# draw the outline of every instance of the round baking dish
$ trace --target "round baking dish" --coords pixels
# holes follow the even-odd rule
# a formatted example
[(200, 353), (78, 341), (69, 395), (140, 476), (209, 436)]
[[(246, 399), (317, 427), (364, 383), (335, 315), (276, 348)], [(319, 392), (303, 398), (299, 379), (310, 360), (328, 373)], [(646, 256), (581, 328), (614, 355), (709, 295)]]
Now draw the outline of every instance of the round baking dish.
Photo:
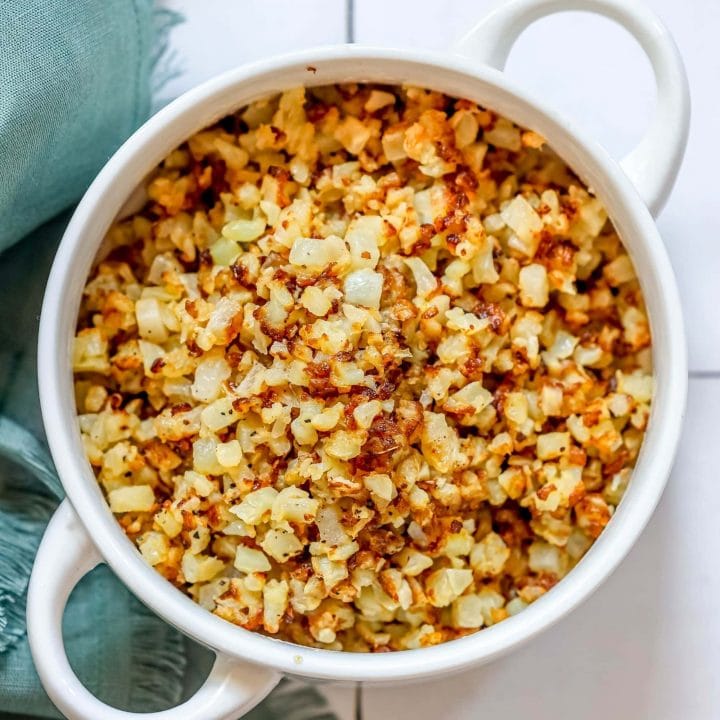
[[(689, 115), (687, 82), (678, 52), (666, 29), (651, 12), (629, 0), (514, 0), (503, 4), (476, 27), (449, 54), (343, 46), (306, 51), (240, 67), (211, 80), (174, 101), (140, 128), (113, 156), (87, 191), (67, 228), (50, 275), (41, 316), (38, 367), (43, 416), (51, 451), (67, 496), (49, 526), (37, 556), (28, 594), (28, 633), (37, 671), (50, 697), (66, 716), (83, 720), (140, 718), (198, 720), (234, 719), (252, 707), (274, 687), (282, 673), (329, 681), (395, 683), (439, 675), (490, 661), (552, 625), (594, 591), (624, 557), (651, 516), (668, 478), (681, 430), (687, 383), (685, 339), (677, 287), (668, 258), (653, 220), (671, 189), (686, 143)], [(85, 455), (77, 426), (72, 377), (71, 346), (82, 290), (103, 236), (140, 183), (165, 155), (193, 133), (250, 101), (300, 85), (320, 85), (352, 81), (414, 84), (478, 102), (541, 134), (565, 161), (602, 200), (637, 269), (651, 323), (656, 393), (644, 444), (627, 492), (610, 524), (576, 568), (560, 584), (521, 613), (479, 633), (434, 647), (375, 656), (308, 648), (262, 636), (232, 625), (199, 607), (147, 565), (111, 514)], [(564, 10), (590, 10), (619, 22), (634, 35), (649, 57), (657, 80), (657, 113), (642, 143), (622, 162), (615, 161), (598, 143), (505, 77), (500, 71), (514, 41), (528, 24), (543, 16)], [(209, 679), (186, 704), (160, 713), (140, 715), (109, 708), (91, 695), (75, 677), (62, 647), (61, 618), (69, 593), (81, 577), (100, 562), (106, 562), (135, 595), (165, 620), (218, 653)]]

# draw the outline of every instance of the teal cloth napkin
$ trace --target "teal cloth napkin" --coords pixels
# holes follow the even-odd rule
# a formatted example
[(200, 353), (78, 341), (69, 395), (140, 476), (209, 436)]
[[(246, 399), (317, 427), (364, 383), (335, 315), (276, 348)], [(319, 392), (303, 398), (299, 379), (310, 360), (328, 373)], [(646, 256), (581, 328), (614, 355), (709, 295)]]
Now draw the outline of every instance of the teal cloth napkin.
[[(0, 0), (0, 715), (61, 717), (40, 687), (25, 638), (25, 593), (34, 555), (45, 525), (63, 494), (46, 447), (40, 416), (35, 370), (37, 326), (44, 287), (55, 250), (68, 216), (57, 215), (78, 199), (95, 174), (124, 139), (149, 115), (157, 84), (167, 72), (163, 54), (169, 29), (179, 20), (175, 14), (155, 8), (151, 0)], [(213, 657), (206, 650), (194, 645), (145, 609), (103, 566), (86, 577), (72, 595), (64, 620), (64, 635), (72, 665), (83, 682), (100, 698), (117, 707), (143, 712), (168, 708), (190, 695), (206, 675)], [(326, 703), (316, 689), (286, 682), (248, 717), (256, 719), (285, 718), (333, 720)]]

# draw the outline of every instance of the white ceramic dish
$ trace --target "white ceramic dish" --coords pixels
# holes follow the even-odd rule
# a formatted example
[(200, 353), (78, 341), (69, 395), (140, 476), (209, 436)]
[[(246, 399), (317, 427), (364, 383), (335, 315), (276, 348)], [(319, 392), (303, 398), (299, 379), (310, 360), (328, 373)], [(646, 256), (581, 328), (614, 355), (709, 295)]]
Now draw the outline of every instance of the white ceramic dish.
[[(675, 279), (651, 214), (659, 211), (672, 186), (685, 147), (690, 113), (687, 82), (678, 52), (666, 29), (651, 12), (629, 0), (510, 0), (488, 16), (448, 54), (341, 46), (298, 53), (234, 69), (183, 95), (147, 122), (117, 151), (88, 190), (70, 222), (54, 262), (45, 297), (40, 327), (39, 378), (43, 417), (54, 461), (68, 497), (49, 525), (36, 559), (28, 596), (28, 633), (38, 673), (51, 699), (66, 716), (83, 720), (145, 718), (195, 720), (235, 719), (265, 696), (283, 673), (332, 681), (393, 683), (434, 676), (492, 660), (550, 626), (580, 603), (611, 573), (632, 546), (654, 510), (667, 480), (679, 438), (688, 382), (684, 331)], [(377, 655), (332, 652), (293, 645), (235, 627), (199, 607), (146, 564), (111, 514), (84, 454), (75, 416), (70, 350), (82, 288), (104, 234), (143, 178), (174, 147), (198, 130), (250, 101), (302, 84), (317, 85), (346, 81), (377, 81), (428, 86), (453, 96), (467, 97), (541, 133), (604, 202), (633, 259), (641, 281), (651, 323), (657, 388), (645, 441), (630, 486), (610, 525), (576, 568), (559, 585), (520, 614), (475, 635), (430, 648)], [(514, 41), (527, 25), (545, 15), (564, 10), (590, 10), (618, 21), (634, 35), (648, 55), (655, 72), (658, 93), (656, 115), (642, 143), (620, 164), (577, 128), (507, 79), (500, 71)], [(139, 715), (110, 708), (93, 697), (78, 681), (68, 663), (62, 642), (61, 617), (70, 591), (83, 575), (103, 560), (144, 603), (183, 632), (215, 650), (218, 658), (206, 683), (185, 705), (152, 715)]]

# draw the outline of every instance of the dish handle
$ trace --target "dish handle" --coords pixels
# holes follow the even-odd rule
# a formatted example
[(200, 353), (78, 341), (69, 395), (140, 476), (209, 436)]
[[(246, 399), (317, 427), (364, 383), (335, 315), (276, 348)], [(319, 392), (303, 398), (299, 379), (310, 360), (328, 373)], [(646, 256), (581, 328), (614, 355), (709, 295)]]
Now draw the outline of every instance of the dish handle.
[(278, 674), (254, 665), (234, 660), (218, 655), (207, 679), (194, 695), (184, 703), (168, 710), (150, 713), (135, 713), (112, 708), (93, 696), (79, 681), (68, 662), (62, 638), (62, 617), (69, 595), (77, 583), (102, 560), (70, 504), (66, 499), (56, 511), (47, 528), (36, 557), (28, 590), (27, 607), (29, 643), (37, 672), (48, 695), (62, 713), (73, 720), (212, 720), (234, 720), (251, 709), (271, 691), (280, 679)]
[(655, 76), (657, 97), (655, 115), (643, 139), (620, 163), (654, 217), (662, 209), (675, 181), (686, 146), (690, 115), (690, 100), (687, 78), (682, 60), (676, 45), (664, 24), (650, 9), (633, 0), (506, 0), (492, 11), (454, 46), (454, 51), (502, 70), (515, 41), (529, 25), (543, 17), (565, 11), (585, 11), (599, 14), (620, 24), (635, 38), (649, 58)]

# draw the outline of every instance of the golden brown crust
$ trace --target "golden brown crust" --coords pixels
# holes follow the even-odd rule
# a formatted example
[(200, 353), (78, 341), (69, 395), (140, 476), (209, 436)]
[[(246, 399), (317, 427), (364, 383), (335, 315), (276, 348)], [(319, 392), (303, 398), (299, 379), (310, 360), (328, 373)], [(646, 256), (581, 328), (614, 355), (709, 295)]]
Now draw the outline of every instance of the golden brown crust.
[(538, 136), (472, 103), (418, 88), (349, 85), (295, 90), (253, 104), (192, 137), (161, 164), (149, 180), (147, 206), (109, 231), (110, 254), (99, 262), (88, 281), (79, 319), (74, 359), (80, 426), (89, 459), (123, 528), (157, 570), (215, 614), (244, 627), (321, 648), (379, 652), (424, 646), (463, 636), (514, 614), (558, 583), (605, 528), (624, 492), (642, 440), (652, 394), (649, 326), (634, 269), (601, 204)]

